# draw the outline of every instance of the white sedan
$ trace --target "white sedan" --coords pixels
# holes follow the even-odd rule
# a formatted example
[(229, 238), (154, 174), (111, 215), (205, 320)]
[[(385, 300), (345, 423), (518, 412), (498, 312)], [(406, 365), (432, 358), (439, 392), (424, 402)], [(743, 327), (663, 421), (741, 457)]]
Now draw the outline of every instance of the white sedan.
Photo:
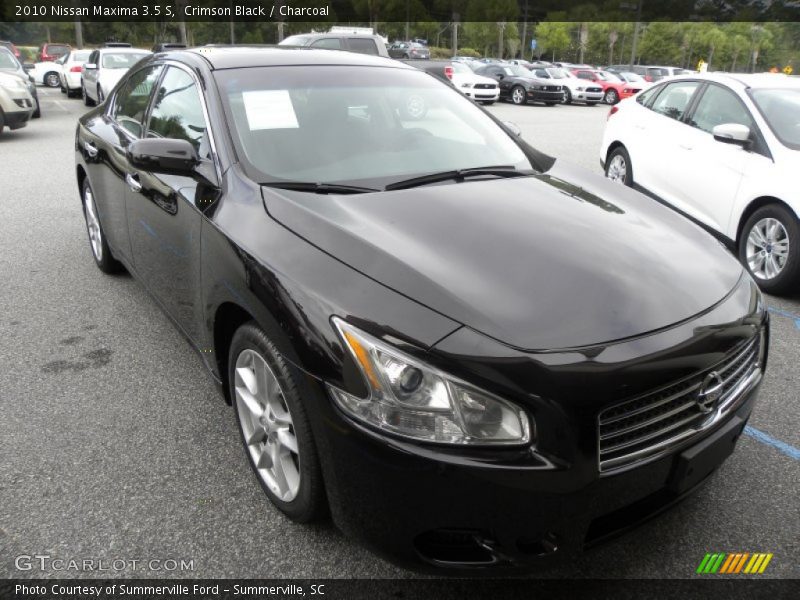
[(732, 75), (710, 74), (681, 76), (662, 81), (613, 107), (609, 114), (600, 154), (606, 174), (612, 180), (642, 189), (714, 232), (739, 254), (740, 259), (763, 289), (771, 293), (783, 293), (800, 288), (800, 186), (797, 181), (800, 170), (800, 81), (781, 75)]
[(64, 56), (55, 61), (37, 62), (29, 72), (34, 79), (35, 83), (39, 85), (44, 85), (48, 87), (59, 87), (60, 83), (61, 62)]
[(499, 87), (496, 80), (475, 74), (469, 67), (462, 63), (458, 62), (452, 62), (453, 70), (452, 82), (455, 87), (466, 96), (471, 98), (486, 105), (491, 105), (499, 99)]
[(91, 106), (103, 102), (110, 92), (130, 68), (139, 61), (152, 53), (146, 50), (120, 47), (110, 47), (93, 50), (83, 68), (81, 85), (85, 104)]
[(556, 83), (562, 85), (565, 91), (564, 103), (581, 102), (590, 106), (595, 105), (603, 101), (604, 95), (603, 88), (596, 83), (575, 77), (570, 72), (565, 69), (557, 67), (547, 67), (545, 68), (536, 68), (532, 70), (532, 74), (536, 77), (542, 79), (550, 79), (557, 80)]
[(72, 50), (61, 59), (60, 82), (61, 91), (66, 93), (70, 97), (81, 94), (81, 88), (83, 65), (87, 62), (92, 50)]

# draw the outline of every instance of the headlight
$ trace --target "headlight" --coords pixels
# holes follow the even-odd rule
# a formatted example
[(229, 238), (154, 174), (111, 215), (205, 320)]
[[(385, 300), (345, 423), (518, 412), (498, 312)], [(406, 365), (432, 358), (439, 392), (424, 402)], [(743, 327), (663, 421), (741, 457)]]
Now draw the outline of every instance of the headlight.
[(579, 86), (575, 88), (577, 92), (578, 91), (584, 91), (584, 87), (580, 86)]
[(471, 88), (472, 86), (472, 84), (470, 83), (464, 83), (460, 86), (463, 88)]
[(530, 442), (531, 436), (531, 425), (527, 416), (521, 409), (508, 402), (437, 370), (374, 338), (338, 318), (333, 318), (334, 323), (347, 349), (361, 370), (370, 391), (368, 398), (360, 398), (332, 386), (327, 386), (338, 406), (349, 415), (379, 429), (416, 440), (460, 445), (475, 444), (517, 444)]

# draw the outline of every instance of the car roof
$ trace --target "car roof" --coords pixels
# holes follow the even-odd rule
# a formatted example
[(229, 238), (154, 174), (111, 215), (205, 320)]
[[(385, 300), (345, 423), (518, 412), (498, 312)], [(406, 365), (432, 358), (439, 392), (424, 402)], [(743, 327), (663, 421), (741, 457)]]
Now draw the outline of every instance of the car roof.
[(103, 53), (113, 53), (117, 54), (122, 53), (151, 53), (151, 51), (146, 49), (129, 47), (105, 47), (101, 48), (93, 49)]
[(782, 74), (770, 73), (757, 74), (719, 73), (691, 73), (672, 77), (664, 81), (675, 81), (689, 79), (696, 80), (698, 79), (719, 82), (738, 89), (755, 88), (773, 88), (777, 87), (800, 88), (800, 81)]
[(234, 45), (230, 46), (208, 46), (167, 52), (165, 56), (180, 59), (188, 54), (194, 57), (201, 57), (214, 69), (225, 69), (270, 66), (322, 65), (373, 66), (413, 69), (415, 68), (389, 58), (336, 50), (305, 48), (293, 46), (249, 46)]

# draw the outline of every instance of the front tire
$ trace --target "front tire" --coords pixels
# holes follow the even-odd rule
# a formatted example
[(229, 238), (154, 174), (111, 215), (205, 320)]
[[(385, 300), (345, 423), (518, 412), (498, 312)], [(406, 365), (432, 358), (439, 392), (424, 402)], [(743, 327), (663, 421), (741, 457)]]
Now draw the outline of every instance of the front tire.
[(513, 104), (518, 105), (523, 105), (527, 103), (527, 98), (525, 89), (521, 86), (517, 85), (512, 88), (510, 96)]
[(763, 291), (773, 294), (783, 294), (797, 289), (800, 282), (800, 223), (795, 215), (787, 208), (778, 204), (770, 204), (755, 211), (744, 225), (739, 243), (739, 258)]
[(83, 181), (82, 192), (83, 208), (85, 217), (90, 246), (94, 260), (100, 270), (107, 274), (111, 274), (116, 273), (122, 270), (122, 265), (113, 256), (107, 243), (105, 235), (100, 221), (94, 196), (92, 189), (87, 178)]
[(606, 162), (605, 171), (606, 177), (615, 182), (620, 183), (629, 187), (633, 187), (633, 171), (630, 157), (624, 146), (619, 146), (610, 153)]
[(573, 100), (572, 97), (571, 92), (568, 88), (565, 92), (564, 97), (564, 103), (567, 104), (571, 104)]
[(616, 90), (611, 88), (606, 91), (604, 96), (604, 100), (607, 104), (612, 105), (616, 104), (619, 100), (619, 96)]
[(44, 76), (43, 81), (46, 86), (51, 88), (60, 87), (60, 79), (59, 75), (55, 72), (49, 72)]
[(105, 98), (102, 91), (102, 89), (98, 84), (97, 91), (97, 104), (101, 104), (104, 102)]
[(294, 369), (288, 365), (269, 338), (253, 321), (240, 327), (234, 335), (229, 352), (228, 369), (229, 390), (248, 460), (262, 488), (272, 503), (293, 521), (307, 523), (324, 515), (326, 507), (322, 475), (312, 430), (299, 392)]

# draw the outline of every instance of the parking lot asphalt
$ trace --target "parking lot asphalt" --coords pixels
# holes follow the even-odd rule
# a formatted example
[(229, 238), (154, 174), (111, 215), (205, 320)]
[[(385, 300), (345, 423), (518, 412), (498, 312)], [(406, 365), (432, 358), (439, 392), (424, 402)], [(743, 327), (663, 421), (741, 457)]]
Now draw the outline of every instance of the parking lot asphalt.
[[(390, 565), (343, 536), (330, 522), (312, 526), (293, 525), (269, 504), (248, 467), (231, 410), (217, 394), (199, 359), (140, 285), (128, 275), (105, 276), (93, 265), (75, 181), (73, 152), (76, 118), (86, 110), (80, 100), (68, 100), (56, 90), (40, 89), (44, 117), (21, 130), (0, 135), (0, 406), (0, 577), (78, 576), (305, 577), (409, 577), (415, 574)], [(769, 369), (751, 422), (752, 432), (741, 439), (737, 451), (696, 495), (635, 531), (587, 553), (578, 561), (536, 573), (535, 577), (690, 578), (706, 552), (771, 552), (775, 555), (763, 577), (798, 577), (800, 458), (800, 295), (790, 298), (768, 298), (773, 324)], [(601, 106), (514, 106), (500, 103), (489, 109), (503, 119), (518, 123), (526, 139), (546, 152), (599, 172), (597, 154), (608, 108)], [(131, 570), (96, 572), (15, 569), (15, 556), (36, 554), (63, 559), (192, 560), (193, 571)]]

